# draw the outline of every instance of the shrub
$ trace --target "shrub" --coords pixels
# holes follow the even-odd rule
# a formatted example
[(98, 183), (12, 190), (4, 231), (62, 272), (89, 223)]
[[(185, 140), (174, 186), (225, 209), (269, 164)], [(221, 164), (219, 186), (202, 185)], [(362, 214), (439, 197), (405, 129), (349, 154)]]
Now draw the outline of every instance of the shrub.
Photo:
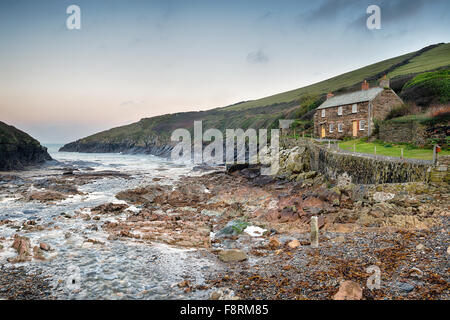
[(389, 120), (394, 118), (401, 117), (408, 115), (415, 115), (420, 113), (421, 112), (421, 108), (415, 104), (413, 103), (406, 103), (396, 108), (392, 109), (389, 113), (386, 118), (386, 120)]

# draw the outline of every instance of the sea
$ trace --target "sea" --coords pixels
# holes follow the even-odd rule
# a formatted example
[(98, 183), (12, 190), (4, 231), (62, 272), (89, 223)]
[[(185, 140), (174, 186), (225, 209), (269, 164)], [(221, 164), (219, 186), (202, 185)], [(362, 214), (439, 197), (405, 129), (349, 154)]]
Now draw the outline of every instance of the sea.
[[(42, 231), (19, 233), (30, 238), (33, 245), (44, 242), (50, 245), (54, 250), (49, 253), (46, 260), (12, 264), (6, 260), (17, 255), (15, 251), (9, 244), (0, 252), (0, 265), (6, 268), (22, 266), (27, 272), (49, 278), (55, 298), (66, 299), (205, 299), (208, 295), (208, 291), (185, 292), (176, 285), (187, 277), (197, 284), (204, 284), (206, 275), (221, 268), (213, 260), (202, 255), (196, 249), (182, 249), (162, 244), (139, 241), (135, 239), (108, 240), (108, 234), (100, 227), (105, 221), (61, 218), (62, 213), (71, 216), (75, 212), (106, 203), (125, 203), (114, 197), (118, 192), (155, 183), (152, 179), (159, 178), (158, 183), (171, 185), (183, 175), (191, 175), (200, 174), (193, 170), (193, 164), (177, 164), (156, 156), (139, 154), (85, 153), (59, 152), (60, 144), (47, 144), (47, 148), (54, 161), (49, 163), (42, 169), (32, 170), (23, 174), (25, 178), (38, 182), (54, 175), (57, 169), (60, 175), (62, 170), (79, 169), (93, 172), (114, 171), (130, 175), (131, 179), (126, 179), (119, 177), (99, 179), (78, 187), (84, 195), (75, 195), (53, 204), (21, 201), (18, 196), (10, 193), (0, 195), (0, 220), (10, 219), (18, 226), (28, 220), (34, 220), (39, 224), (52, 224)], [(0, 228), (0, 235), (12, 243), (12, 237), (18, 231), (3, 224)], [(119, 221), (124, 216), (106, 218), (111, 221)], [(87, 239), (98, 240), (102, 245), (86, 242)], [(130, 212), (137, 212), (142, 208), (130, 206)]]

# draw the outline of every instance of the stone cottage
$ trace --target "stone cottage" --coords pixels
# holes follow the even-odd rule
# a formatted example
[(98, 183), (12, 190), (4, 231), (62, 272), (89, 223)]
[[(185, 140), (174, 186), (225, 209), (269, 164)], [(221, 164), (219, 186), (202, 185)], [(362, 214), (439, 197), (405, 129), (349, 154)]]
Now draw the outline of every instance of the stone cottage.
[(379, 87), (369, 88), (369, 83), (364, 80), (360, 91), (334, 96), (331, 92), (327, 96), (327, 100), (317, 108), (314, 117), (314, 136), (319, 138), (332, 139), (341, 139), (345, 137), (353, 137), (358, 138), (366, 136), (370, 136), (374, 128), (374, 120), (384, 120), (390, 111), (394, 108), (399, 106), (404, 103), (389, 86), (389, 79), (385, 77), (380, 80)]

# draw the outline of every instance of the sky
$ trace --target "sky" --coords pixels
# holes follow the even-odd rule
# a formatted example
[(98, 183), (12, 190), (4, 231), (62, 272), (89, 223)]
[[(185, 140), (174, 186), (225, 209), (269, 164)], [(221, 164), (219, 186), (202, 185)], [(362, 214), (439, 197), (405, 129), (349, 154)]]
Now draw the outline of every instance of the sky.
[[(319, 1), (257, 0), (68, 0), (0, 0), (0, 120), (25, 131), (43, 143), (66, 143), (112, 127), (136, 122), (141, 118), (182, 111), (205, 110), (228, 105), (241, 101), (256, 99), (301, 87), (386, 59), (420, 49), (431, 44), (450, 41), (450, 0), (323, 0)], [(368, 5), (378, 5), (381, 10), (381, 29), (369, 30), (366, 26)], [(69, 5), (78, 5), (81, 12), (81, 29), (67, 29), (66, 22), (70, 15), (65, 12)]]

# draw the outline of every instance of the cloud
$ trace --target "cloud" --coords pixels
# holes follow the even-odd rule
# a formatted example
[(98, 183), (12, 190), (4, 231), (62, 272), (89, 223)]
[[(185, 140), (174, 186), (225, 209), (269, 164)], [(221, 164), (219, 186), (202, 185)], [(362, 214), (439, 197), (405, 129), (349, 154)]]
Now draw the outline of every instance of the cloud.
[(268, 11), (264, 13), (257, 17), (256, 21), (259, 22), (260, 22), (264, 21), (268, 19), (272, 16), (272, 12), (270, 11)]
[(260, 50), (250, 52), (247, 56), (247, 62), (254, 64), (267, 63), (269, 60), (268, 56), (266, 55), (262, 49), (258, 49)]
[[(427, 2), (427, 0), (395, 0), (391, 1), (382, 1), (376, 4), (380, 6), (381, 14), (381, 26), (390, 24), (401, 23), (406, 20), (410, 20), (423, 12), (423, 8)], [(347, 27), (365, 27), (367, 19), (369, 15), (365, 12), (363, 12), (354, 20), (349, 23)], [(435, 1), (438, 2), (439, 0)]]
[(132, 100), (128, 100), (126, 101), (125, 101), (121, 103), (120, 104), (121, 107), (130, 106), (135, 106), (146, 103), (143, 101), (136, 101)]
[[(366, 12), (367, 7), (372, 4), (380, 6), (381, 10), (381, 14), (382, 24), (399, 23), (405, 20), (410, 20), (423, 12), (423, 7), (431, 1), (425, 0), (368, 0), (364, 1), (356, 0), (325, 0), (317, 7), (307, 12), (304, 12), (296, 16), (296, 22), (302, 26), (306, 26), (310, 24), (319, 23), (339, 19), (343, 19), (347, 23), (343, 23), (348, 27), (364, 27), (368, 16)], [(447, 0), (435, 0), (432, 4), (442, 4), (447, 2)]]
[(296, 19), (297, 22), (302, 25), (307, 24), (318, 22), (323, 22), (324, 20), (328, 20), (336, 18), (340, 14), (344, 11), (357, 5), (361, 6), (361, 0), (324, 0), (320, 6), (310, 11), (299, 14)]

